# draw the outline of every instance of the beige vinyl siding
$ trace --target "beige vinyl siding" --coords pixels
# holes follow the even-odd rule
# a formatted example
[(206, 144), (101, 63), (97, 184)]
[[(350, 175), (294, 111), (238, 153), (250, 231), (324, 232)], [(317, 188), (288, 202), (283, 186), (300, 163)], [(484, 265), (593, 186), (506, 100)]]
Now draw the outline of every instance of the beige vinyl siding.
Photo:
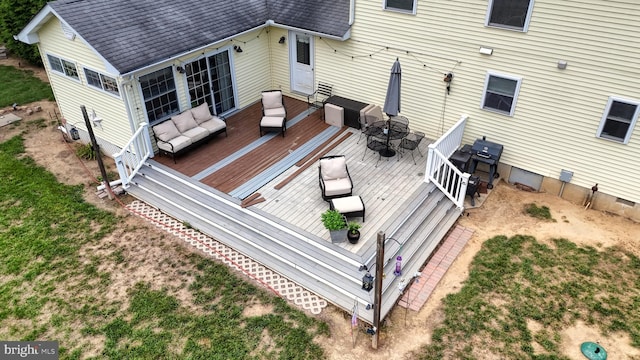
[[(637, 45), (640, 5), (629, 1), (572, 1), (536, 0), (527, 33), (484, 26), (488, 2), (438, 0), (419, 2), (416, 16), (382, 10), (379, 2), (357, 0), (351, 39), (344, 42), (315, 38), (316, 79), (332, 83), (336, 94), (362, 101), (383, 104), (391, 65), (397, 56), (402, 64), (402, 114), (410, 119), (412, 129), (425, 131), (430, 138), (438, 137), (463, 114), (469, 114), (465, 143), (482, 136), (506, 146), (501, 162), (557, 179), (562, 169), (574, 171), (572, 183), (589, 188), (596, 182), (604, 193), (640, 203), (640, 191), (636, 179), (640, 178), (640, 167), (634, 166), (640, 153), (640, 124), (636, 124), (628, 145), (595, 138), (609, 95), (640, 100), (640, 49)], [(487, 71), (523, 78), (513, 117), (480, 109)], [(450, 96), (445, 96), (444, 74), (454, 72)], [(479, 55), (480, 46), (494, 48), (493, 56)], [(569, 63), (565, 71), (557, 68), (558, 59)]]
[[(87, 84), (84, 71), (85, 66), (92, 70), (101, 72), (116, 79), (117, 75), (107, 73), (105, 65), (101, 59), (77, 35), (72, 41), (65, 37), (57, 18), (53, 17), (50, 21), (39, 30), (40, 41), (39, 46), (48, 75), (62, 116), (69, 123), (86, 132), (86, 128), (80, 106), (84, 105), (90, 115), (94, 110), (98, 116), (103, 119), (102, 126), (94, 126), (93, 130), (96, 137), (113, 145), (110, 150), (123, 146), (132, 137), (129, 122), (122, 97), (122, 89), (120, 89), (120, 98), (97, 89)], [(75, 63), (80, 78), (79, 82), (52, 71), (51, 72), (46, 54), (51, 54)]]

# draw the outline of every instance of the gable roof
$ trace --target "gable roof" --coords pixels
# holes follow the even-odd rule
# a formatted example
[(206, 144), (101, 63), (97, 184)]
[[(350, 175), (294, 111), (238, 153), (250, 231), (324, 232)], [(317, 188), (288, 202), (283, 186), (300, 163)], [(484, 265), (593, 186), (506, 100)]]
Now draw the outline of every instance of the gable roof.
[(22, 42), (33, 43), (38, 41), (36, 32), (52, 15), (58, 17), (63, 24), (67, 25), (83, 39), (116, 71), (122, 74), (151, 65), (261, 27), (272, 26), (302, 31), (337, 39), (345, 39), (349, 37), (351, 4), (350, 0), (187, 0), (60, 0), (47, 4), (16, 37)]

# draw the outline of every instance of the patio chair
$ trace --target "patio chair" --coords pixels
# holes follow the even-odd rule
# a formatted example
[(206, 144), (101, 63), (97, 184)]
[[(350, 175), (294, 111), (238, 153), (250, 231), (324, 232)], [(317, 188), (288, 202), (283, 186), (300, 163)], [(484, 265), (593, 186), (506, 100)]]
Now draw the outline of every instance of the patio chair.
[(361, 112), (360, 123), (362, 132), (359, 138), (357, 144), (360, 141), (363, 134), (367, 136), (372, 135), (370, 127), (374, 124), (385, 120), (382, 110), (380, 106), (371, 104)]
[[(311, 94), (307, 96), (308, 104), (309, 108), (313, 107), (324, 110), (324, 106), (328, 98), (332, 96), (332, 85), (322, 82), (318, 82), (317, 89)], [(324, 111), (321, 112), (321, 117), (324, 116)]]
[(419, 149), (419, 145), (422, 140), (425, 136), (425, 134), (421, 132), (410, 132), (406, 137), (402, 139), (399, 145), (399, 150), (407, 150), (411, 151), (411, 154), (415, 164), (417, 164), (414, 157), (413, 152), (414, 150), (418, 150), (419, 154), (423, 156)]
[(362, 159), (363, 161), (368, 148), (369, 149), (378, 153), (378, 159), (375, 166), (376, 168), (381, 158), (381, 151), (386, 149), (387, 147), (386, 143), (380, 140), (379, 140), (374, 136), (367, 136), (367, 150), (366, 148)]
[(322, 194), (322, 198), (326, 201), (336, 198), (350, 196), (352, 195), (353, 184), (350, 176), (344, 155), (332, 155), (330, 156), (325, 156), (319, 159), (319, 184)]
[(262, 91), (262, 117), (260, 123), (260, 136), (262, 136), (264, 132), (272, 131), (281, 132), (283, 137), (286, 131), (287, 114), (282, 93), (283, 92), (279, 90)]

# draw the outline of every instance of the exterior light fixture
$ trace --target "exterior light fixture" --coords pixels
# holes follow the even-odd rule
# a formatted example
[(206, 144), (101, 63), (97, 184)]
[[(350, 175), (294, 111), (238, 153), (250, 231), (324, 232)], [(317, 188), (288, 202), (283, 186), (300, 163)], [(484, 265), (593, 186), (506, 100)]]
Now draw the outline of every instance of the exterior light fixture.
[(485, 47), (480, 47), (479, 52), (484, 55), (492, 55), (494, 49)]
[(284, 44), (286, 40), (285, 36), (281, 36), (279, 40), (279, 44)]
[(242, 53), (243, 51), (240, 46), (236, 45), (234, 45), (233, 48), (237, 53)]
[(368, 272), (363, 276), (362, 281), (362, 289), (364, 290), (371, 291), (373, 288), (374, 279), (372, 275)]
[(177, 66), (176, 69), (179, 73), (183, 74), (185, 73), (185, 69), (181, 66)]

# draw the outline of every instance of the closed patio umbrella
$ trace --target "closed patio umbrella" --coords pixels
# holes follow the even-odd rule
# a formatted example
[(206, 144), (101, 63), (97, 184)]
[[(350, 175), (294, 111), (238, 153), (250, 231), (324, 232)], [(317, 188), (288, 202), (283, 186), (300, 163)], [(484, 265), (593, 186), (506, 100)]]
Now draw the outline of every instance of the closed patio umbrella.
[(401, 69), (400, 64), (397, 58), (392, 67), (384, 105), (383, 110), (387, 115), (392, 116), (397, 116), (400, 111), (401, 78)]

